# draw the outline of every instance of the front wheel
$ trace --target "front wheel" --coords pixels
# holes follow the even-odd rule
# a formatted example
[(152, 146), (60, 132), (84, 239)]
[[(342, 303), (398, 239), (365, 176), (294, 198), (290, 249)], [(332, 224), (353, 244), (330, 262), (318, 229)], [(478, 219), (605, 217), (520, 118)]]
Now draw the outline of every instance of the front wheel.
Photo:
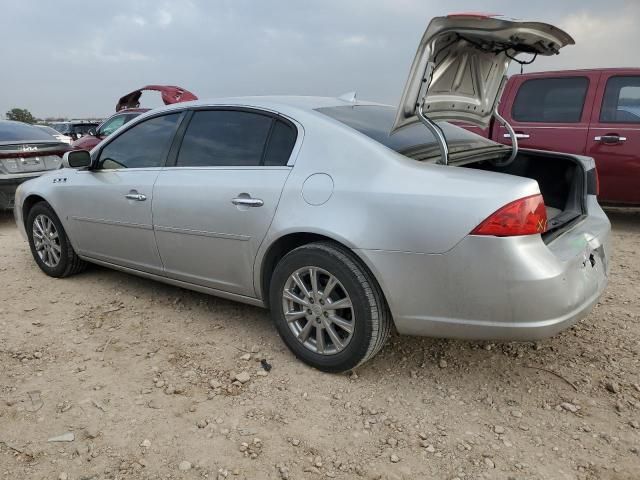
[(373, 357), (383, 346), (391, 330), (391, 316), (381, 291), (375, 280), (349, 249), (327, 242), (303, 245), (288, 253), (277, 265), (273, 274), (270, 289), (270, 301), (272, 317), (283, 340), (296, 356), (311, 366), (327, 372), (342, 372), (353, 368)]
[(73, 249), (58, 217), (50, 206), (43, 201), (33, 206), (27, 217), (26, 227), (29, 243), (33, 257), (42, 271), (51, 277), (65, 277), (79, 272), (85, 268), (85, 262), (79, 258)]

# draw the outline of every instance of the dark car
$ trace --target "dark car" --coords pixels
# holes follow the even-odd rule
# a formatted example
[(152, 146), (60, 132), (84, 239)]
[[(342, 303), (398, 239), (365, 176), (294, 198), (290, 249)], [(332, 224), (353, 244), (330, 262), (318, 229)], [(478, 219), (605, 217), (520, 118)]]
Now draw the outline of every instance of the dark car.
[(61, 142), (43, 130), (21, 122), (0, 120), (0, 210), (13, 208), (15, 190), (20, 183), (40, 175), (46, 171), (60, 168), (62, 157), (65, 152), (71, 149), (67, 143)]
[(96, 128), (99, 124), (99, 122), (94, 122), (81, 120), (79, 121), (73, 121), (52, 123), (50, 126), (62, 134), (68, 136), (73, 140), (76, 140), (88, 134), (89, 131)]
[(83, 136), (72, 143), (73, 149), (90, 150), (104, 139), (123, 125), (139, 115), (149, 110), (148, 108), (140, 108), (140, 99), (144, 91), (155, 91), (159, 92), (165, 105), (195, 100), (198, 100), (197, 96), (182, 87), (166, 85), (148, 85), (129, 93), (120, 98), (116, 106), (116, 113), (104, 121), (97, 128), (89, 130), (87, 135)]

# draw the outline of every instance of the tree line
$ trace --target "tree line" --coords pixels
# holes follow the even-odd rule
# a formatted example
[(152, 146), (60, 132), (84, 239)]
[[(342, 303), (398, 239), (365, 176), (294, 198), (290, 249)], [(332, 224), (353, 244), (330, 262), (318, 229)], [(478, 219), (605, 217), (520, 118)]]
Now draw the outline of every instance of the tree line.
[(13, 108), (5, 113), (5, 118), (8, 120), (17, 121), (29, 124), (44, 123), (63, 122), (71, 120), (66, 117), (48, 117), (41, 119), (34, 116), (29, 110), (22, 108)]

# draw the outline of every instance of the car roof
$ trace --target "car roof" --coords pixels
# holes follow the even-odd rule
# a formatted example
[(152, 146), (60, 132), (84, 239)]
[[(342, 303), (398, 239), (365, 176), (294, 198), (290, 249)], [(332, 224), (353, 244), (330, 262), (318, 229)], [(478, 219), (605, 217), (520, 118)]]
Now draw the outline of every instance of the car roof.
[(511, 77), (545, 76), (554, 76), (566, 74), (593, 73), (631, 73), (640, 74), (640, 68), (631, 68), (620, 67), (618, 68), (600, 68), (580, 69), (558, 70), (551, 70), (541, 71), (519, 74), (515, 74)]
[(83, 125), (85, 124), (90, 125), (97, 124), (100, 122), (96, 120), (70, 120), (68, 121), (57, 121), (51, 122), (51, 125), (61, 125), (66, 124), (79, 125)]
[(123, 109), (112, 114), (111, 117), (121, 114), (132, 113), (144, 113), (152, 109), (148, 108), (130, 108), (128, 109)]
[(241, 97), (228, 97), (205, 99), (194, 101), (178, 103), (158, 108), (153, 110), (154, 112), (165, 111), (169, 111), (178, 109), (211, 106), (247, 106), (271, 110), (290, 109), (309, 111), (316, 110), (323, 107), (365, 105), (383, 105), (378, 103), (357, 100), (352, 102), (335, 97), (307, 96), (243, 96)]

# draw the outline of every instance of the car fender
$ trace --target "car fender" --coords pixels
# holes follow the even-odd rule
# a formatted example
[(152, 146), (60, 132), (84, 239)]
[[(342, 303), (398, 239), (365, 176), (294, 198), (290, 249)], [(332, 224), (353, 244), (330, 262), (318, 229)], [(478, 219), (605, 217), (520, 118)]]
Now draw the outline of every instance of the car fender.
[(60, 213), (60, 201), (59, 197), (56, 193), (58, 184), (65, 184), (70, 175), (75, 175), (77, 171), (73, 169), (67, 168), (57, 170), (49, 171), (38, 177), (30, 180), (21, 184), (16, 194), (15, 203), (15, 211), (20, 214), (22, 220), (16, 219), (17, 222), (21, 222), (26, 237), (26, 219), (22, 216), (25, 202), (31, 197), (36, 196), (41, 198), (48, 203), (58, 216), (64, 228), (71, 245), (76, 248), (75, 241), (70, 233), (68, 217)]

